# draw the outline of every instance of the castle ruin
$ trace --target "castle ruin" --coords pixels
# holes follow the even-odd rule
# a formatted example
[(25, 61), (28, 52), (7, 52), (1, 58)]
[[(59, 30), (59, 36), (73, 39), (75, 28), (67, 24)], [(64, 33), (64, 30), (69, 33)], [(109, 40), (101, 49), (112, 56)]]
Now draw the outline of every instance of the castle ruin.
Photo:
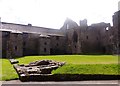
[(46, 28), (44, 27), (33, 26), (30, 24), (27, 25), (19, 24), (12, 23), (0, 22), (0, 28), (1, 26), (0, 33), (0, 41), (2, 45), (0, 49), (1, 53), (0, 53), (2, 57), (6, 57), (9, 58), (25, 56), (32, 55), (44, 55), (71, 54), (120, 54), (120, 41), (119, 43), (120, 35), (120, 27), (119, 29), (120, 24), (120, 20), (119, 15), (120, 17), (120, 11), (116, 12), (115, 12), (113, 16), (113, 26), (110, 25), (110, 23), (104, 23), (104, 22), (93, 24), (89, 26), (87, 24), (87, 20), (85, 19), (80, 21), (80, 25), (79, 25), (75, 22), (72, 20), (67, 18), (64, 23), (62, 27), (59, 29)]

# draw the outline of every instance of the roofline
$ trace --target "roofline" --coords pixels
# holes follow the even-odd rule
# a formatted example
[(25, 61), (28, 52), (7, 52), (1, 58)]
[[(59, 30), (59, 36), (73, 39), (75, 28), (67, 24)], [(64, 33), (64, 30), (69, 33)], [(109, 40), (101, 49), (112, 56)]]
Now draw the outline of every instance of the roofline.
[(65, 35), (53, 34), (48, 34), (48, 36), (58, 36), (63, 37)]
[(35, 26), (31, 26), (23, 24), (14, 23), (2, 22), (0, 23), (5, 24), (10, 24), (23, 26), (34, 27), (47, 29), (54, 30), (58, 30), (60, 29), (56, 29), (44, 27)]

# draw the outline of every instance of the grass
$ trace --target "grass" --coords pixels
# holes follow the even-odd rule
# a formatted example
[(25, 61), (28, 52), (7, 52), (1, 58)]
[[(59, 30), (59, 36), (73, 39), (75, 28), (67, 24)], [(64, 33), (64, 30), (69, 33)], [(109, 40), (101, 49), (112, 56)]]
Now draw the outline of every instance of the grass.
[[(10, 64), (9, 60), (6, 59), (0, 59), (0, 60), (2, 60), (2, 71), (0, 71), (0, 74), (2, 74), (2, 79), (0, 78), (1, 80), (10, 80), (10, 79), (15, 79), (15, 78), (18, 78), (18, 76), (12, 65)], [(2, 73), (1, 73), (2, 72)]]
[[(19, 58), (15, 58), (21, 63), (18, 64), (27, 64), (34, 61), (39, 60), (48, 59), (57, 61), (66, 62), (66, 65), (54, 71), (53, 70), (53, 74), (65, 73), (76, 74), (88, 74), (86, 73), (93, 74), (111, 74), (115, 75), (119, 73), (117, 71), (118, 67), (118, 64), (117, 66), (118, 61), (118, 57), (117, 56), (107, 55), (52, 55), (48, 56), (27, 56)], [(7, 59), (0, 59), (0, 63), (2, 60), (2, 79), (0, 79), (1, 80), (8, 80), (18, 78), (18, 76), (16, 72), (13, 67)]]
[(120, 68), (120, 64), (119, 66), (117, 65), (119, 64), (68, 64), (66, 65), (65, 65), (62, 67), (58, 69), (53, 71), (52, 74), (93, 74), (91, 75), (96, 74), (111, 75), (119, 75), (118, 71), (118, 66), (119, 67), (119, 70)]
[(18, 58), (17, 61), (18, 59), (21, 64), (23, 63), (24, 65), (24, 63), (28, 64), (30, 62), (38, 60), (46, 59), (50, 59), (58, 61), (63, 61), (67, 63), (68, 64), (114, 64), (118, 63), (118, 57), (117, 56), (107, 55), (52, 55), (48, 56), (26, 56), (23, 58)]

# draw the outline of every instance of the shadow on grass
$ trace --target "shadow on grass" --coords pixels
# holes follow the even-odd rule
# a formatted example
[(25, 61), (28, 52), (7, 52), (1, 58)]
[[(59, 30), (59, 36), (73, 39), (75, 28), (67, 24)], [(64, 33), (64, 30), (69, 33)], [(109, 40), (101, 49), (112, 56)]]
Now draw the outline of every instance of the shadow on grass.
[(3, 78), (3, 81), (8, 81), (15, 80), (19, 80), (19, 78), (14, 78), (12, 79), (6, 79), (4, 80)]
[(120, 80), (120, 75), (106, 75), (98, 74), (94, 75), (88, 74), (55, 74), (51, 75), (47, 75), (49, 76), (45, 75), (41, 75), (37, 76), (33, 75), (28, 77), (23, 76), (25, 77), (20, 77), (20, 80), (24, 82), (25, 81), (77, 81), (92, 80)]

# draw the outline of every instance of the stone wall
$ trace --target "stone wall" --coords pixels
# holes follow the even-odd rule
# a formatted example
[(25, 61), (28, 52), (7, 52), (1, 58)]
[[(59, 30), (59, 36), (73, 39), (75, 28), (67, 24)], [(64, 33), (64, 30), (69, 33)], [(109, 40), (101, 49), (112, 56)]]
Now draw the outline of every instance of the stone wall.
[[(32, 26), (31, 24), (27, 25), (17, 24), (12, 23), (8, 23), (2, 22), (2, 26), (3, 32), (1, 29), (0, 36), (1, 36), (0, 40), (2, 48), (0, 50), (2, 57), (10, 57), (10, 56), (14, 57), (30, 55), (37, 55), (56, 54), (82, 54), (93, 53), (112, 54), (116, 54), (120, 53), (120, 41), (119, 43), (120, 37), (120, 14), (120, 10), (113, 15), (113, 27), (111, 27), (109, 23), (104, 23), (104, 22), (93, 24), (89, 26), (87, 26), (87, 20), (80, 21), (81, 26), (78, 26), (78, 24), (72, 20), (67, 18), (60, 30), (56, 29), (47, 28), (43, 27)], [(5, 29), (6, 31), (3, 30)]]
[(113, 48), (114, 54), (120, 54), (120, 11), (118, 11), (114, 13), (113, 18), (113, 25), (114, 33), (113, 31), (114, 35), (113, 33), (114, 39), (112, 40), (114, 40), (113, 44), (114, 42), (114, 47)]
[(81, 43), (80, 38), (79, 29), (75, 28), (73, 29), (68, 29), (66, 35), (67, 39), (66, 37), (66, 41), (67, 45), (66, 43), (67, 49), (66, 50), (68, 54), (77, 54), (81, 53)]
[(107, 32), (106, 28), (110, 28), (111, 27), (109, 23), (104, 23), (104, 22), (93, 24), (89, 26), (86, 25), (73, 27), (69, 28), (65, 27), (66, 26), (65, 24), (71, 25), (74, 24), (74, 22), (71, 24), (71, 19), (69, 23), (68, 20), (64, 23), (64, 25), (61, 29), (66, 37), (66, 53), (71, 54), (77, 54), (84, 53), (82, 54), (89, 53), (96, 53), (101, 54), (99, 53), (104, 53), (104, 54), (109, 52), (110, 53), (111, 53), (111, 49), (112, 49), (110, 41), (109, 43), (108, 40), (110, 35), (110, 31), (108, 34), (108, 30)]
[(15, 57), (19, 57), (23, 56), (23, 42), (22, 33), (11, 33), (10, 32), (9, 37), (7, 40), (7, 46), (6, 44), (7, 48), (6, 53), (6, 57), (11, 58)]
[(39, 45), (38, 40), (40, 34), (30, 33), (23, 33), (23, 52), (25, 53), (22, 53), (26, 56), (27, 55), (38, 55), (38, 43)]
[(51, 41), (49, 36), (40, 36), (39, 39), (39, 43), (38, 41), (39, 46), (38, 53), (40, 55), (49, 55), (50, 53), (50, 41)]
[(7, 42), (9, 38), (10, 34), (10, 32), (8, 31), (1, 31), (2, 37), (1, 38), (2, 42), (1, 40), (2, 50), (2, 57), (6, 57), (7, 53)]
[(114, 47), (113, 42), (114, 37), (113, 36), (114, 32), (113, 34), (114, 30), (113, 27), (109, 27), (108, 30), (105, 31), (105, 35), (101, 37), (104, 39), (102, 39), (103, 43), (102, 42), (104, 51), (106, 51), (106, 54), (113, 54), (113, 45)]
[(65, 54), (65, 37), (62, 35), (58, 35), (50, 34), (52, 35), (48, 35), (50, 36), (50, 41), (51, 39), (50, 44), (50, 53), (53, 54)]
[(101, 49), (102, 53), (107, 54), (109, 53), (107, 52), (112, 53), (108, 51), (110, 50), (107, 49), (110, 48), (109, 41), (109, 37), (110, 35), (109, 30), (111, 27), (109, 23), (105, 23), (103, 22), (93, 25), (94, 29), (95, 27), (98, 33), (96, 33), (100, 35), (98, 36), (99, 40), (98, 38), (99, 42), (100, 45), (97, 46), (100, 46), (100, 51)]
[(100, 52), (100, 48), (99, 50), (100, 44), (100, 38), (99, 33), (96, 28), (89, 26), (87, 27), (80, 27), (80, 35), (81, 43), (81, 47), (82, 53), (95, 53)]

